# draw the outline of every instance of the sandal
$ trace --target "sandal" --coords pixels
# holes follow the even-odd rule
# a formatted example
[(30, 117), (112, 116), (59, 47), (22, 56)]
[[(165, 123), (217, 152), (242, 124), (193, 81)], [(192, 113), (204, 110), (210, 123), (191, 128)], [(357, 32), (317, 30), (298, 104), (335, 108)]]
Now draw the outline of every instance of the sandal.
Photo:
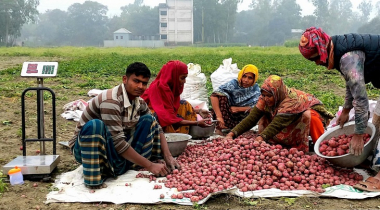
[(353, 186), (355, 188), (364, 191), (376, 192), (380, 192), (380, 180), (376, 178), (372, 177), (370, 177), (364, 181), (359, 181), (359, 183)]

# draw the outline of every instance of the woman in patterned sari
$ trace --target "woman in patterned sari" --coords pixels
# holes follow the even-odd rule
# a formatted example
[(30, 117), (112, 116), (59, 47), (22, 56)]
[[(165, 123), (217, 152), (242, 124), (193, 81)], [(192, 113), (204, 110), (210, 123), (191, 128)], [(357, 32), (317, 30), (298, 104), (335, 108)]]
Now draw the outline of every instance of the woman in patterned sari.
[(258, 141), (264, 141), (275, 144), (280, 144), (288, 148), (292, 147), (305, 152), (309, 152), (308, 136), (310, 135), (314, 143), (324, 132), (324, 128), (334, 116), (326, 110), (322, 102), (312, 95), (296, 89), (287, 87), (279, 76), (275, 75), (270, 75), (264, 82), (261, 88), (261, 95), (257, 103), (248, 116), (229, 133), (225, 138), (231, 138), (236, 137), (248, 130), (258, 123), (259, 127), (259, 136), (255, 139)]
[(170, 61), (163, 66), (155, 79), (141, 97), (145, 100), (154, 116), (157, 118), (165, 133), (182, 133), (189, 134), (189, 125), (198, 125), (202, 127), (210, 126), (203, 120), (197, 121), (196, 113), (202, 112), (202, 110), (194, 110), (190, 103), (184, 100), (180, 100), (180, 96), (183, 91), (188, 72), (187, 65), (181, 61), (175, 60), (177, 61)]
[(239, 72), (237, 80), (236, 78), (220, 86), (217, 91), (213, 92), (210, 98), (212, 106), (212, 116), (218, 120), (218, 124), (216, 128), (216, 133), (222, 134), (221, 129), (231, 129), (235, 126), (248, 115), (251, 109), (257, 102), (260, 95), (260, 89), (256, 82), (258, 81), (259, 75), (257, 67), (250, 64), (243, 67), (243, 69)]

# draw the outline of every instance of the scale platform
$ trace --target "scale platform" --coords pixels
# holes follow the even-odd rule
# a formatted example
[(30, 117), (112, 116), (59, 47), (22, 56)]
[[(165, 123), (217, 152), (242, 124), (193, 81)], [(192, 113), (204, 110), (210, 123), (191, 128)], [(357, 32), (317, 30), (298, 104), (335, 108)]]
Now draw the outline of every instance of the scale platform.
[(60, 160), (60, 156), (58, 155), (40, 155), (38, 156), (19, 156), (7, 164), (3, 166), (3, 170), (4, 174), (8, 174), (8, 171), (12, 169), (16, 166), (20, 168), (23, 175), (36, 174), (42, 175), (45, 174), (50, 174), (55, 168), (58, 164)]
[(67, 148), (71, 148), (69, 146), (69, 142), (67, 141), (61, 141), (57, 143)]

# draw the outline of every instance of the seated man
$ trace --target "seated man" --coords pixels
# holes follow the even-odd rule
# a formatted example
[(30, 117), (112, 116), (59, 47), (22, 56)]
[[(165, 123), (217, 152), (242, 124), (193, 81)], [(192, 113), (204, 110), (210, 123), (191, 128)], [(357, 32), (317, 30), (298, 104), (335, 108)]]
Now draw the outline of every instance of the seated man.
[[(132, 169), (137, 165), (145, 168), (152, 173), (159, 176), (164, 176), (172, 169), (179, 166), (169, 151), (165, 136), (156, 120), (151, 114), (147, 105), (143, 99), (139, 97), (146, 89), (151, 75), (150, 71), (146, 65), (140, 62), (136, 62), (129, 65), (123, 78), (123, 83), (111, 89), (104, 91), (94, 98), (88, 105), (84, 111), (77, 125), (73, 138), (70, 140), (69, 145), (77, 161), (83, 165), (84, 182), (87, 187), (94, 188), (99, 188), (106, 187), (103, 182), (108, 177), (115, 177), (119, 175), (124, 174), (127, 170)], [(162, 158), (162, 154), (166, 164), (152, 163), (149, 159), (156, 158)]]

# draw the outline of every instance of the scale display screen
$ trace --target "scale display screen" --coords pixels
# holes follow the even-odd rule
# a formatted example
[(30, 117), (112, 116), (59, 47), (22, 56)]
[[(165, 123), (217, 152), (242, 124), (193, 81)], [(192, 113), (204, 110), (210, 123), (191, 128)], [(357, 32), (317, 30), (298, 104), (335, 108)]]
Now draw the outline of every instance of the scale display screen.
[(23, 65), (21, 75), (23, 77), (35, 77), (40, 78), (51, 77), (55, 77), (57, 73), (58, 67), (58, 62), (24, 62)]

